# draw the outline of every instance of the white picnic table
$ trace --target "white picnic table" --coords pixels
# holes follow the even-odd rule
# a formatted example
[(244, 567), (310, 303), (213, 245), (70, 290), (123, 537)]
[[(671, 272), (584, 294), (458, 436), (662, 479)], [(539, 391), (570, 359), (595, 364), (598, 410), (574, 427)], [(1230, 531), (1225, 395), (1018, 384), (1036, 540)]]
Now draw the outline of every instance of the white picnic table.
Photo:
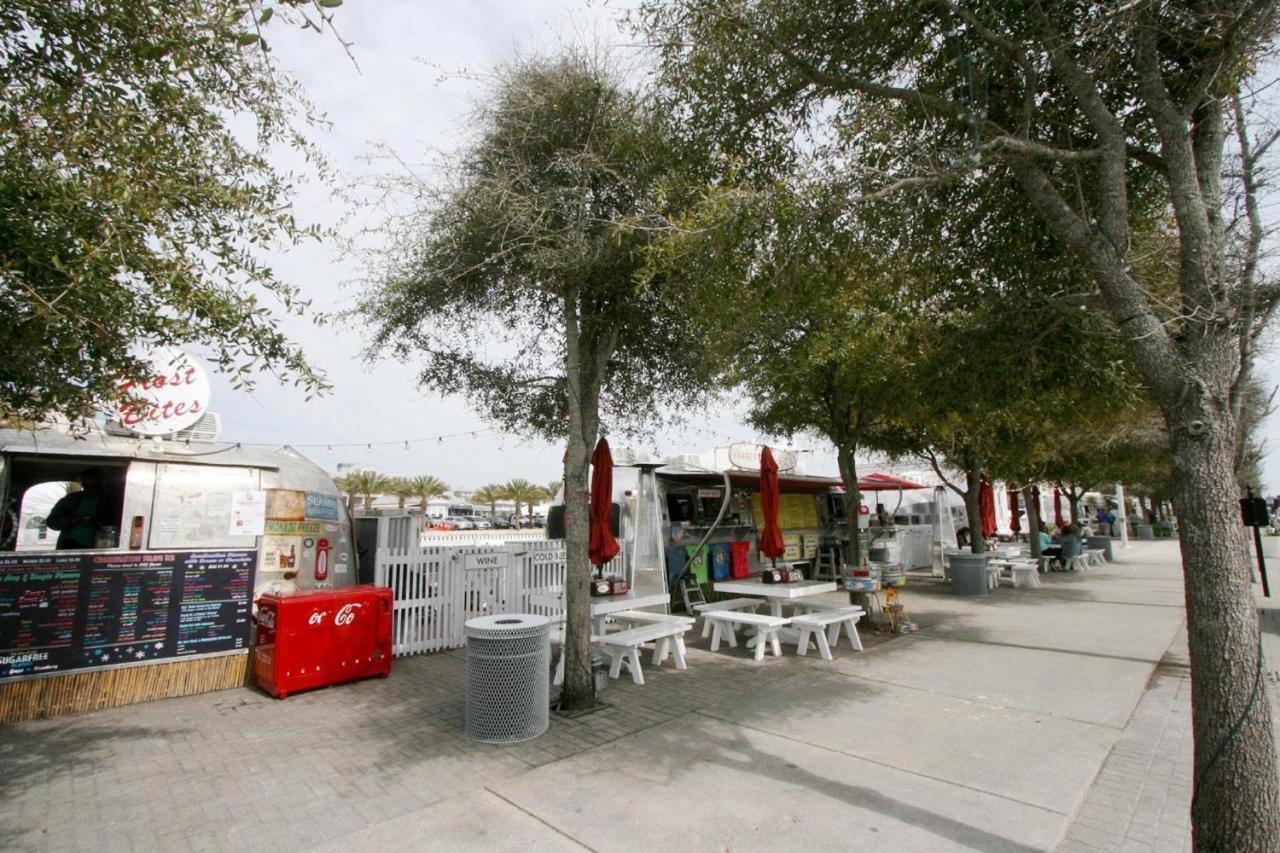
[[(714, 591), (744, 596), (764, 597), (769, 603), (771, 616), (782, 618), (782, 607), (784, 602), (837, 591), (838, 586), (835, 582), (810, 580), (767, 584), (757, 578), (715, 582), (713, 586)], [(785, 628), (779, 631), (779, 637), (792, 643), (798, 643), (799, 632), (793, 629)], [(753, 646), (757, 638), (753, 637), (748, 642), (748, 647)]]
[[(641, 608), (667, 605), (670, 601), (669, 594), (663, 593), (638, 595), (631, 592), (620, 595), (592, 597), (590, 601), (590, 614), (592, 621), (592, 630), (595, 635), (604, 634), (606, 630), (606, 617), (614, 613)], [(564, 611), (564, 598), (562, 593), (542, 593), (530, 595), (530, 604)]]

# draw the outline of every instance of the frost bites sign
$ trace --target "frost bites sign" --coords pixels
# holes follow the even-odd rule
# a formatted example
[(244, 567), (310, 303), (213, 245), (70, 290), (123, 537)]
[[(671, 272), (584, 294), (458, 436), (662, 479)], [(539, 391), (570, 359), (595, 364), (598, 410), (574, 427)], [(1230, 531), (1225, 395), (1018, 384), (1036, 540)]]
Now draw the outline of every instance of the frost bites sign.
[(208, 377), (202, 366), (190, 355), (179, 350), (165, 347), (155, 350), (149, 360), (150, 367), (146, 376), (136, 381), (124, 381), (121, 387), (125, 397), (118, 405), (117, 414), (123, 426), (140, 435), (166, 435), (193, 425), (207, 412), (210, 393)]

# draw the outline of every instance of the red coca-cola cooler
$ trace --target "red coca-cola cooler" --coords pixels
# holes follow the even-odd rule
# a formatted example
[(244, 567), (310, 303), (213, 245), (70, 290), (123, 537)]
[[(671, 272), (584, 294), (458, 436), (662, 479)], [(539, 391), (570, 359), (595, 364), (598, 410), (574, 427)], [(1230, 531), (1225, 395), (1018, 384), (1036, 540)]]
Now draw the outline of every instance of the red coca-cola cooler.
[(366, 584), (342, 589), (266, 594), (257, 599), (257, 639), (254, 651), (254, 676), (259, 687), (280, 699), (295, 692), (367, 677), (389, 675), (392, 655), (392, 628), (393, 596), (390, 588)]

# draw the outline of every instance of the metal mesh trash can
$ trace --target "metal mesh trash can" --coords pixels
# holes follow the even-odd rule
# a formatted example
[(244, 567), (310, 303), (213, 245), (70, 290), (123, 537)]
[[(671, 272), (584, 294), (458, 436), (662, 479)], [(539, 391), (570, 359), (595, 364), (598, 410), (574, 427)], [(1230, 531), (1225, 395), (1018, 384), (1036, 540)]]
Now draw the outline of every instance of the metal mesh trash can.
[(471, 740), (492, 743), (514, 743), (540, 736), (549, 726), (550, 621), (547, 617), (527, 614), (506, 614), (475, 618), (464, 623), (467, 643), (466, 666), (465, 733)]
[(988, 594), (987, 559), (989, 555), (985, 554), (962, 553), (949, 555), (952, 582), (951, 591), (954, 595), (969, 596), (984, 596)]

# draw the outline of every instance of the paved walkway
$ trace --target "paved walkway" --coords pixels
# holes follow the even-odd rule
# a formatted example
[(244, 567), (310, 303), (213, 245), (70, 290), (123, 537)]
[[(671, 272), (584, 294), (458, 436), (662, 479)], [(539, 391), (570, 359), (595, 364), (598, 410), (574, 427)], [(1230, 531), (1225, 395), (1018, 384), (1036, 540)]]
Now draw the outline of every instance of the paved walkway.
[(903, 599), (923, 631), (911, 636), (878, 636), (864, 629), (865, 654), (842, 647), (833, 662), (791, 654), (754, 664), (741, 653), (692, 648), (688, 672), (646, 668), (646, 686), (612, 682), (604, 710), (574, 719), (554, 718), (549, 733), (524, 745), (497, 747), (469, 743), (462, 734), (463, 654), (454, 652), (398, 661), (392, 677), (273, 700), (248, 688), (0, 728), (0, 850), (219, 850), (574, 849), (807, 850), (819, 849), (998, 850), (1106, 849), (1116, 839), (1176, 850), (1168, 815), (1178, 816), (1177, 768), (1189, 762), (1189, 745), (1177, 727), (1186, 691), (1176, 666), (1157, 666), (1177, 644), (1183, 616), (1176, 552), (1170, 543), (1142, 543), (1099, 572), (1048, 576), (1043, 590), (1001, 589), (985, 600), (959, 599), (931, 581), (913, 582)]

